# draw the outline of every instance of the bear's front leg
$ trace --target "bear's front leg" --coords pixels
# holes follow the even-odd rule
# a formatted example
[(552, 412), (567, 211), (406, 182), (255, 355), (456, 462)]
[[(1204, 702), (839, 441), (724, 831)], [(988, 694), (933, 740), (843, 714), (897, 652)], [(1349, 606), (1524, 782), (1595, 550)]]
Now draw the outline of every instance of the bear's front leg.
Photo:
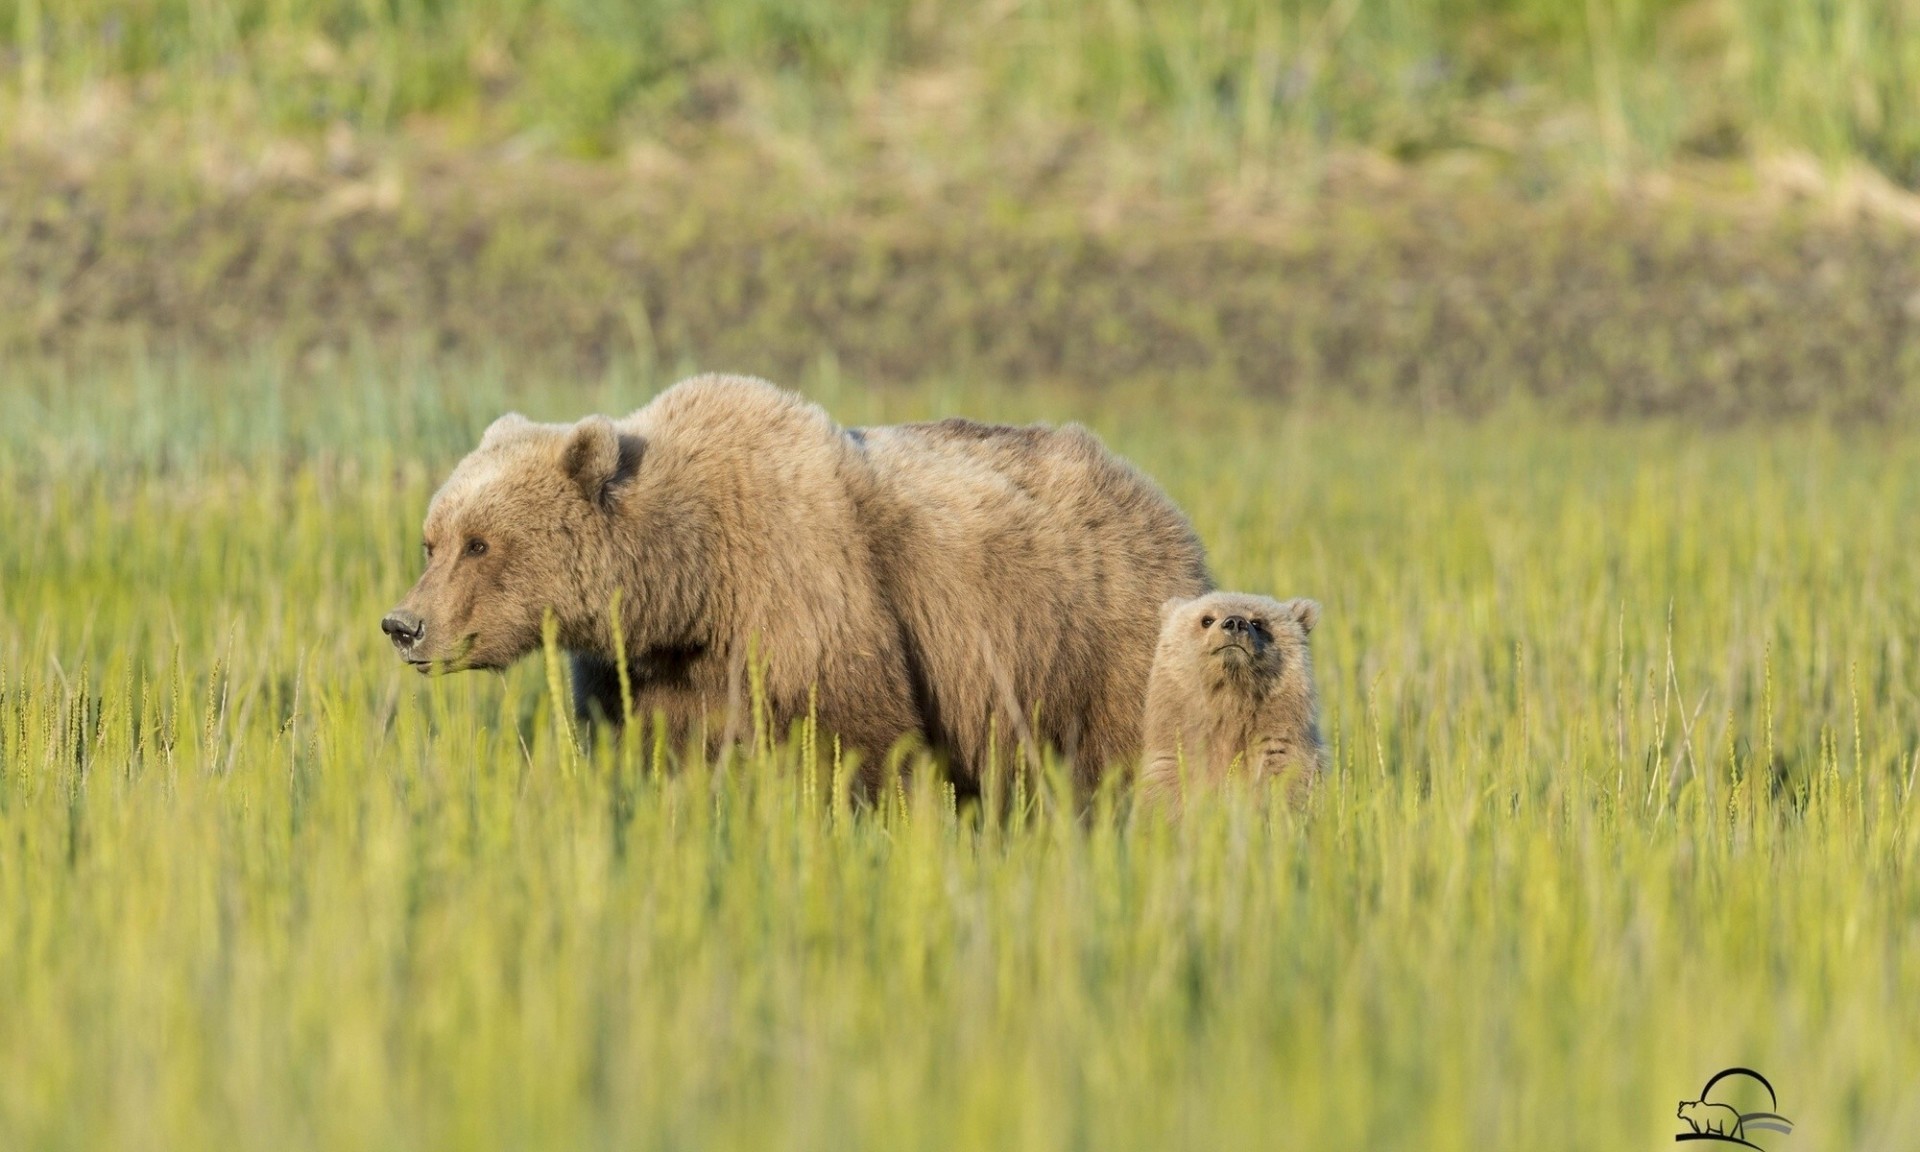
[(1139, 776), (1136, 787), (1136, 803), (1142, 810), (1175, 811), (1181, 801), (1183, 767), (1179, 755), (1162, 753), (1151, 756)]
[(1289, 742), (1278, 739), (1270, 739), (1262, 743), (1259, 753), (1257, 778), (1264, 779), (1282, 774), (1287, 770), (1292, 759), (1292, 747)]
[(1279, 781), (1290, 803), (1297, 808), (1305, 802), (1318, 768), (1317, 759), (1310, 751), (1303, 755), (1299, 744), (1294, 741), (1272, 738), (1262, 744), (1259, 757), (1259, 770), (1256, 780), (1262, 783)]
[(574, 717), (577, 725), (589, 733), (598, 725), (607, 725), (617, 732), (623, 724), (624, 714), (618, 669), (613, 661), (592, 653), (573, 651), (568, 653), (571, 667), (571, 686)]

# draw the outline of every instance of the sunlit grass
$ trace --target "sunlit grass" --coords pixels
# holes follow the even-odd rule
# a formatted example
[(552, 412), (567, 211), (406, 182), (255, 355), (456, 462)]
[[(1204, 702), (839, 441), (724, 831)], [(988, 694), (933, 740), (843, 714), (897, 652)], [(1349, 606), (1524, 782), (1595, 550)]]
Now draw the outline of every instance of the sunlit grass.
[(905, 124), (930, 137), (932, 160), (980, 150), (1002, 160), (998, 139), (1043, 125), (1168, 154), (1160, 176), (1178, 180), (1185, 169), (1308, 163), (1331, 146), (1359, 145), (1411, 159), (1442, 152), (1503, 154), (1529, 169), (1577, 164), (1613, 172), (1688, 155), (1722, 157), (1787, 148), (1869, 163), (1908, 187), (1920, 181), (1920, 137), (1904, 113), (1919, 95), (1920, 21), (1900, 0), (1214, 0), (1041, 0), (988, 4), (894, 0), (644, 0), (392, 0), (0, 0), (0, 97), (24, 115), (105, 82), (149, 109), (185, 113), (213, 140), (241, 125), (304, 131), (339, 123), (378, 133), (431, 119), (455, 139), (506, 139), (598, 155), (740, 114), (754, 133), (786, 136), (802, 151)]
[(321, 393), (255, 369), (108, 370), (20, 386), (0, 443), (0, 1143), (23, 1148), (822, 1147), (1650, 1147), (1670, 1140), (1675, 1104), (1727, 1064), (1764, 1069), (1803, 1149), (1906, 1147), (1919, 1120), (1920, 1035), (1906, 1023), (1920, 985), (1920, 839), (1912, 796), (1920, 746), (1920, 565), (1910, 544), (1920, 465), (1911, 434), (1784, 427), (1700, 435), (1672, 425), (1574, 426), (1510, 412), (1473, 425), (1320, 407), (1286, 410), (1203, 389), (1088, 394), (966, 386), (872, 393), (826, 373), (805, 384), (847, 423), (938, 414), (1086, 420), (1190, 509), (1226, 584), (1323, 601), (1315, 643), (1334, 771), (1308, 813), (1209, 807), (1177, 829), (1134, 827), (1109, 808), (1082, 822), (1035, 783), (1022, 819), (984, 824), (929, 786), (859, 813), (810, 786), (787, 748), (708, 767), (642, 736), (582, 753), (560, 735), (539, 659), (506, 674), (421, 681), (392, 660), (376, 622), (414, 576), (417, 522), (434, 481), (503, 406), (551, 419), (636, 406), (659, 381), (507, 381), (485, 373), (394, 376), (370, 360)]

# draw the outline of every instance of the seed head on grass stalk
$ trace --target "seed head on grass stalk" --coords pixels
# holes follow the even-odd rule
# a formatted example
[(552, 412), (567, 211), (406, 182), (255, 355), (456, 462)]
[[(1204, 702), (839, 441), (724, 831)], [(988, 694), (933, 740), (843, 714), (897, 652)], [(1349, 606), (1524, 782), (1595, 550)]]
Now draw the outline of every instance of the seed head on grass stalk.
[(572, 723), (572, 706), (561, 664), (561, 654), (557, 641), (557, 623), (555, 615), (550, 608), (543, 612), (542, 633), (542, 650), (546, 674), (546, 683), (554, 736), (563, 773), (569, 777), (575, 772), (576, 738)]

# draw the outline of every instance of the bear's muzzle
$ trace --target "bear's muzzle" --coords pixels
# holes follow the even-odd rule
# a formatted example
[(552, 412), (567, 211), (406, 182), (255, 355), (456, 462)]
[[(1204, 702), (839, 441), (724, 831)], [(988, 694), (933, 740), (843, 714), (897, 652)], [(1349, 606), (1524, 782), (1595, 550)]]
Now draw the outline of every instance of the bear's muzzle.
[(388, 613), (381, 621), (381, 627), (402, 657), (410, 662), (415, 662), (412, 651), (424, 636), (427, 622), (419, 615), (402, 607)]

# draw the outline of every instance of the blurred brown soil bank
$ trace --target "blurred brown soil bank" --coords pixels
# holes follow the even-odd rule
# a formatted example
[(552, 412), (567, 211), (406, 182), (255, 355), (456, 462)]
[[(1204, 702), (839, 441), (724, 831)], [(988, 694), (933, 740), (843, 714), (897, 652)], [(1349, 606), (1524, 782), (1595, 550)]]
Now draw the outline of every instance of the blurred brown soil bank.
[(1086, 225), (1068, 211), (997, 212), (973, 203), (835, 210), (752, 190), (752, 181), (690, 181), (664, 192), (627, 173), (587, 166), (430, 165), (328, 183), (264, 180), (226, 191), (134, 167), (75, 176), (15, 154), (0, 169), (0, 349), (17, 356), (130, 344), (222, 351), (270, 345), (304, 355), (362, 340), (595, 366), (626, 357), (672, 368), (696, 364), (787, 377), (828, 357), (858, 379), (889, 381), (945, 374), (1094, 383), (1158, 376), (1223, 378), (1271, 395), (1326, 394), (1474, 412), (1521, 394), (1570, 411), (1618, 415), (1683, 412), (1722, 420), (1816, 412), (1852, 420), (1905, 413), (1920, 376), (1920, 232), (1888, 219), (1845, 222), (1811, 209), (1737, 214), (1663, 200), (1523, 202), (1496, 192), (1470, 198), (1407, 187), (1332, 192), (1281, 220), (1250, 225), (1192, 212)]

